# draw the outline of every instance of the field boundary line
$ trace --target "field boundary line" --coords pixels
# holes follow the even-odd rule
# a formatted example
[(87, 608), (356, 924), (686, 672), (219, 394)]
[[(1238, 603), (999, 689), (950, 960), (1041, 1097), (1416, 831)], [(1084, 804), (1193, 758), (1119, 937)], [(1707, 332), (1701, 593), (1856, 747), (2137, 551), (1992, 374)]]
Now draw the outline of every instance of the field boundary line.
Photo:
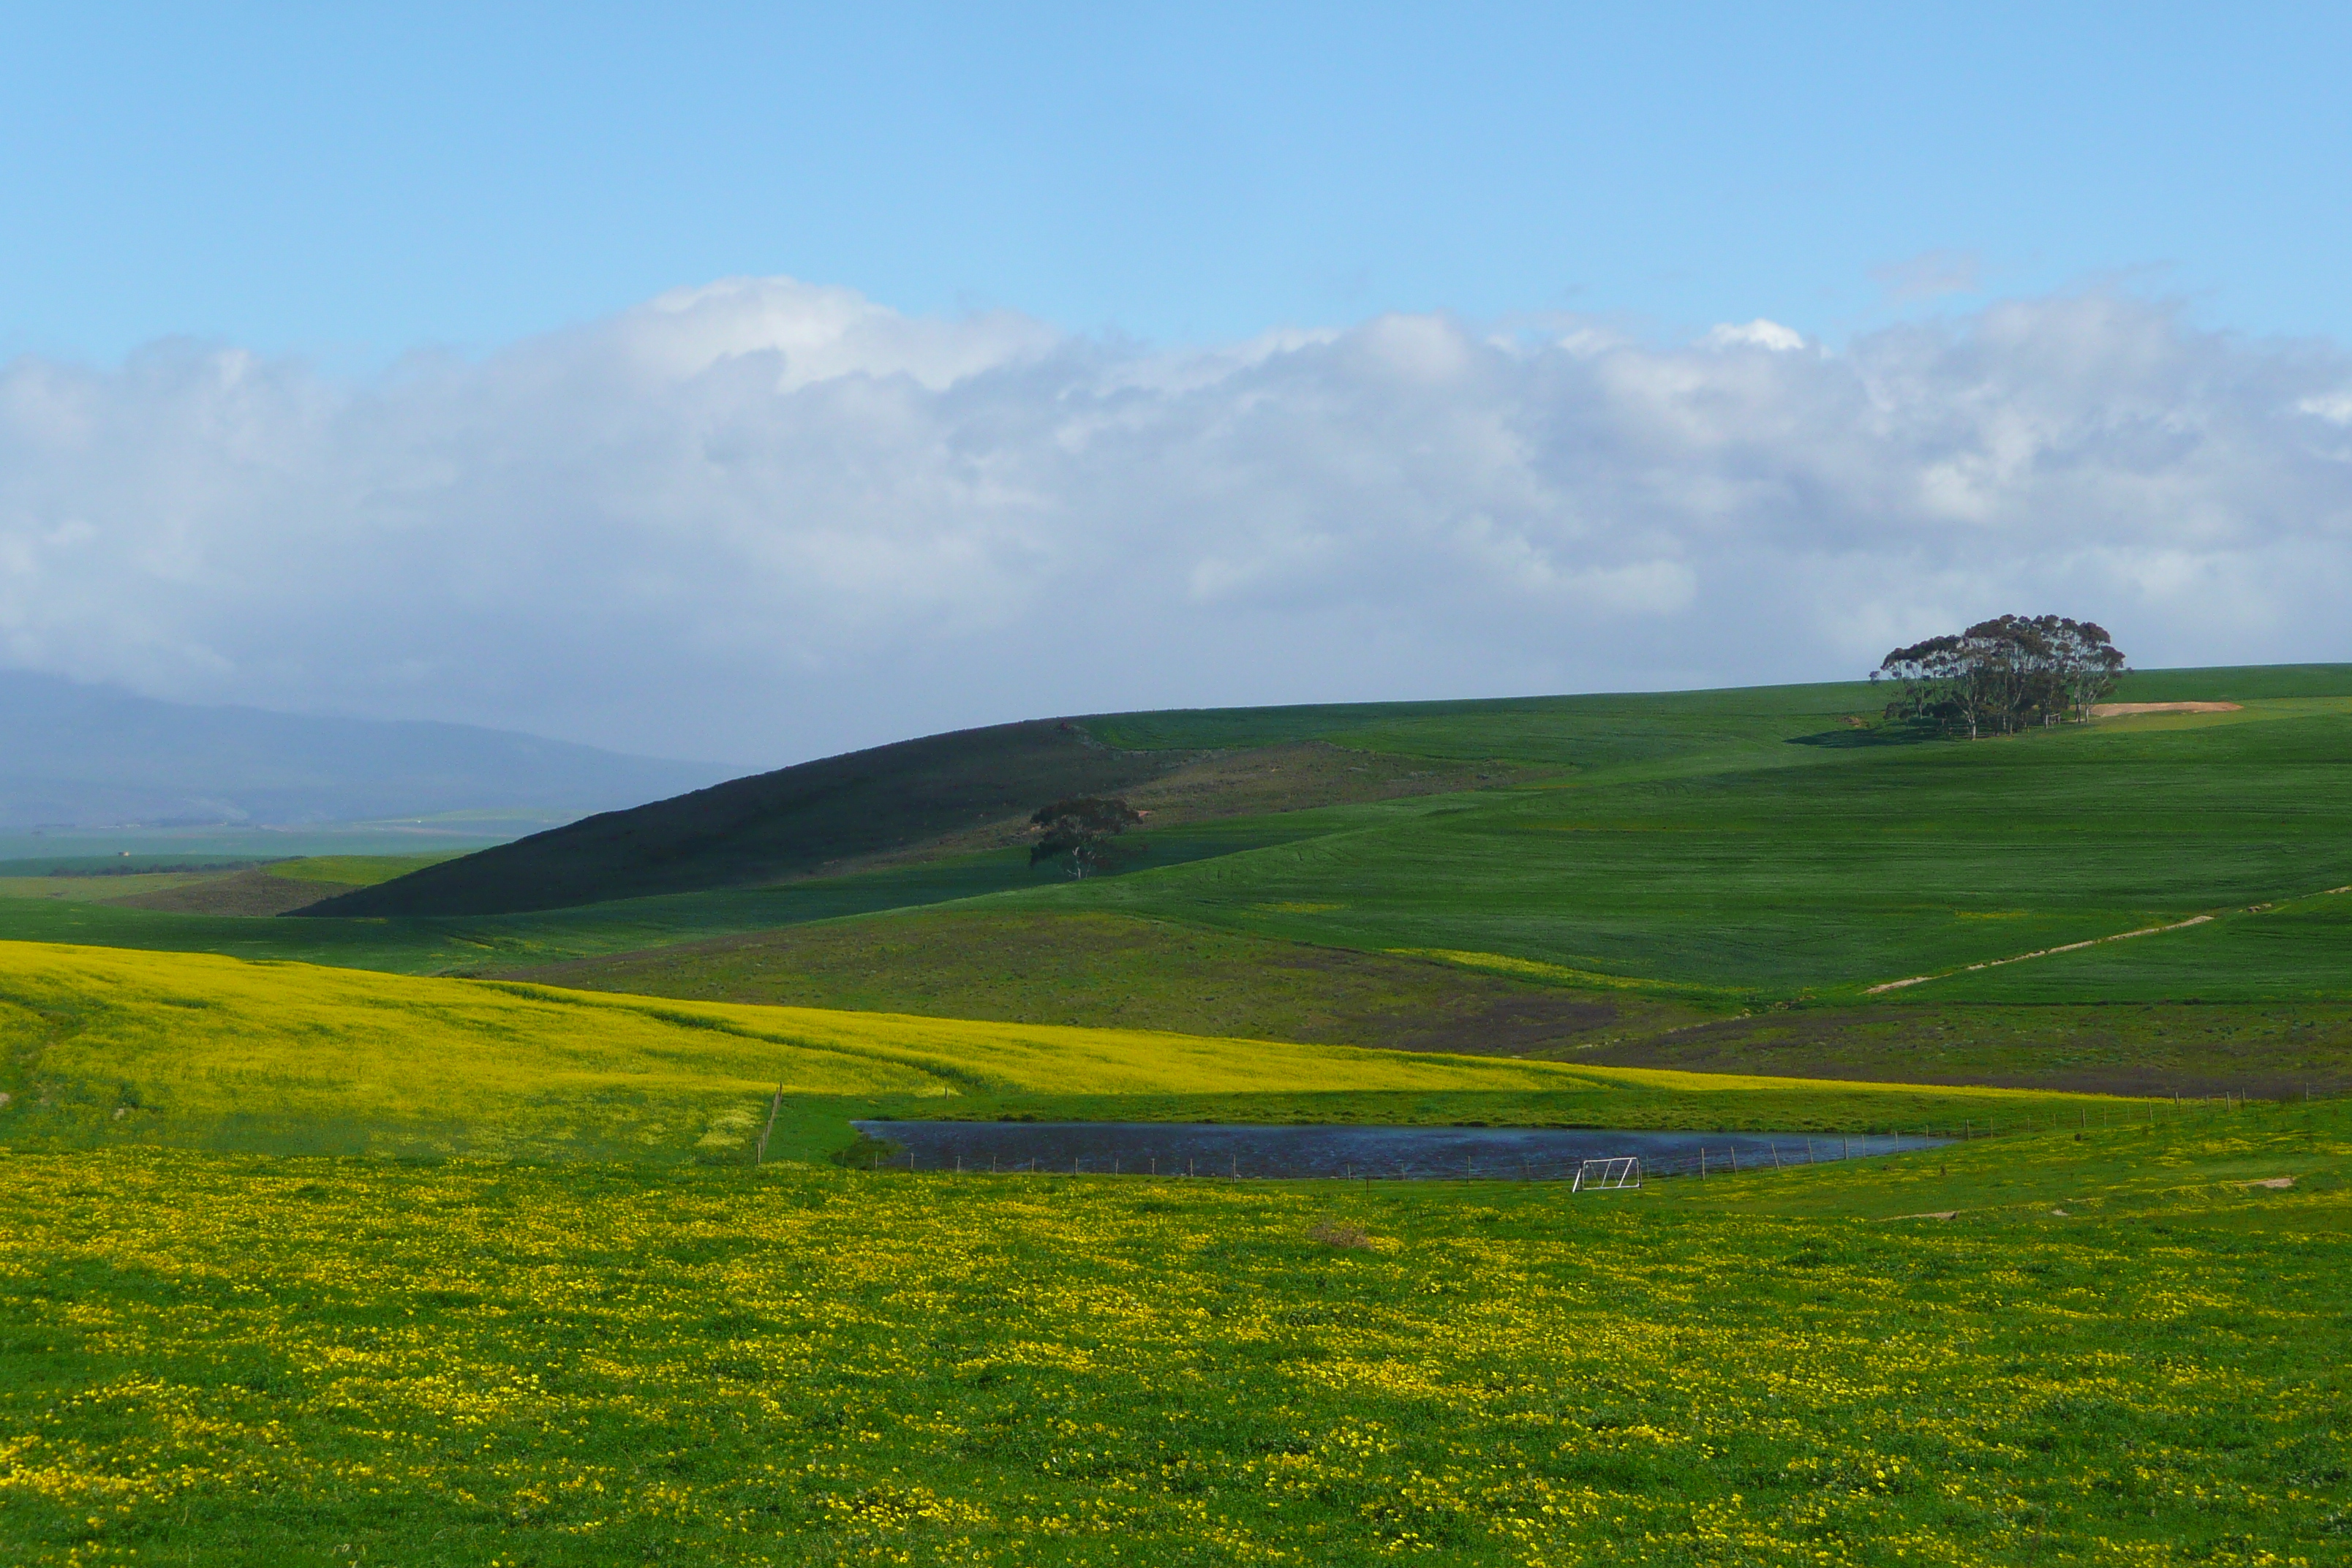
[(2210, 914), (2200, 914), (2178, 922), (2147, 927), (1971, 964), (1937, 973), (1906, 978), (1866, 987), (1864, 994), (1877, 994), (1967, 973), (2002, 966), (2042, 957), (2208, 923), (2217, 917)]
[(1904, 978), (1866, 987), (1863, 994), (1868, 995), (1884, 994), (1948, 977), (2114, 942), (2185, 929), (2210, 922), (2229, 912), (2260, 915), (2307, 898), (2331, 897), (2352, 893), (2352, 883), (2343, 886), (2246, 906), (2240, 910), (2202, 913), (2177, 921), (2046, 948), (1999, 959), (1984, 961), (1929, 974)]

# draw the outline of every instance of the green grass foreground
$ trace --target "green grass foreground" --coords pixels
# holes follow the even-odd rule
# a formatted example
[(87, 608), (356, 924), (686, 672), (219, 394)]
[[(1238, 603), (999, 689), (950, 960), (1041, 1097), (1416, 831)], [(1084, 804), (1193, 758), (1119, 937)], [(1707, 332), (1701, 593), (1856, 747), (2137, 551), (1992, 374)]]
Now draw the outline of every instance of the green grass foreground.
[(2326, 1104), (1976, 1144), (1904, 1159), (1576, 1198), (1556, 1184), (1355, 1185), (299, 1160), (125, 1151), (0, 1156), (0, 1556), (13, 1563), (783, 1563), (1223, 1564), (1933, 1563), (2294, 1564), (2342, 1562), (2352, 1528), (2346, 1352), (2352, 1350), (2352, 1115)]

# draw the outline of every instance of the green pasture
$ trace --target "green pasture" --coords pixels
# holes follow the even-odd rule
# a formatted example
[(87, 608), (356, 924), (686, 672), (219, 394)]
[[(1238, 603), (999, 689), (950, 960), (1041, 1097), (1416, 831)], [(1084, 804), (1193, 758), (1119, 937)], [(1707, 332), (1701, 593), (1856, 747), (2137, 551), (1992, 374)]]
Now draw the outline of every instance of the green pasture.
[(1915, 988), (1922, 994), (1958, 1002), (2084, 1002), (2114, 997), (2160, 997), (2222, 1004), (2324, 1004), (2352, 1000), (2352, 889), (2284, 900), (2270, 910), (2221, 910), (2213, 920), (2197, 926), (1945, 978)]
[(1598, 993), (1468, 972), (1445, 963), (1255, 937), (1200, 926), (1097, 912), (1047, 913), (985, 905), (948, 905), (859, 920), (816, 921), (673, 946), (503, 971), (508, 976), (572, 987), (709, 1000), (802, 1005), (1019, 1022), (1107, 1026), (1479, 1054), (1557, 1056), (1622, 1036), (1648, 1034), (1711, 1018), (1712, 1012), (1637, 992)]
[[(1482, 954), (1586, 974), (1685, 988), (1692, 1002), (1730, 1008), (1793, 998), (1860, 998), (1873, 985), (2352, 883), (2352, 697), (2303, 694), (2331, 684), (2352, 690), (2352, 671), (2295, 668), (2133, 677), (2125, 696), (2167, 700), (2174, 689), (2238, 691), (2243, 712), (2122, 719), (1979, 743), (1906, 741), (1845, 722), (1868, 714), (1868, 687), (1814, 687), (1630, 697), (1134, 716), (1088, 721), (1119, 744), (1194, 747), (1307, 737), (1367, 747), (1555, 763), (1565, 770), (1546, 784), (1222, 820), (1141, 834), (1128, 872), (1074, 886), (1030, 867), (1017, 849), (861, 873), (505, 916), (337, 921), (217, 919), (56, 907), (61, 900), (0, 900), (0, 936), (278, 956), (410, 971), (527, 964), (992, 895), (989, 910), (1096, 910), (1368, 952)], [(2330, 916), (2286, 911), (2226, 943), (2231, 1000), (2339, 994)], [(2189, 994), (2171, 968), (2117, 952), (2070, 966), (2125, 986), (2108, 1000), (2175, 1000)], [(2029, 999), (2036, 962), (1971, 984), (1988, 995)], [(355, 887), (389, 862), (348, 861)]]
[(1995, 1004), (1927, 1001), (1937, 989), (1911, 1001), (1864, 1006), (1778, 1009), (1578, 1047), (1566, 1058), (1591, 1063), (1768, 1074), (1792, 1078), (1995, 1084), (2155, 1096), (2231, 1094), (2273, 1099), (2352, 1090), (2352, 1004), (2147, 1003)]
[[(121, 909), (0, 883), (0, 936), (422, 973), (525, 973), (603, 989), (996, 1018), (1556, 1056), (1786, 1005), (1865, 1014), (1891, 1006), (2204, 1005), (2260, 1009), (2348, 1002), (2342, 888), (2352, 878), (2352, 668), (2292, 668), (2134, 675), (2118, 695), (2140, 700), (2232, 699), (2243, 711), (2114, 720), (1979, 743), (1906, 738), (1870, 723), (1877, 693), (1857, 685), (1605, 697), (1111, 716), (1086, 723), (1117, 745), (1190, 751), (1306, 739), (1459, 762), (1496, 759), (1555, 770), (1515, 787), (1221, 819), (1140, 833), (1123, 873), (1075, 884), (1012, 848), (831, 876), (499, 916), (346, 919), (238, 917)], [(394, 862), (348, 858), (290, 862), (325, 888), (373, 884)], [(2003, 960), (2208, 915), (2203, 926), (2010, 963)]]
[[(1671, 984), (1748, 1000), (1862, 996), (1878, 984), (2352, 883), (2352, 703), (2288, 699), (2238, 713), (2119, 721), (1984, 743), (1935, 742), (1841, 751), (1833, 764), (1650, 774), (1420, 802), (1413, 815), (1189, 866), (1024, 895), (1027, 907), (1115, 911), (1368, 951), (1453, 952), (1538, 962), (1572, 972)], [(2299, 984), (2341, 950), (2327, 919), (2274, 920), (2245, 951), (2279, 976), (2242, 984)], [(2110, 1000), (2165, 999), (2185, 994), (2162, 973), (2147, 973)], [(2343, 996), (2341, 967), (2318, 990)]]
[[(0, 883), (0, 941), (90, 944), (161, 952), (195, 952), (416, 973), (486, 971), (661, 947), (730, 933), (752, 931), (1052, 886), (1063, 879), (1059, 870), (1029, 866), (1025, 852), (1018, 847), (840, 877), (800, 879), (761, 888), (721, 889), (510, 915), (346, 918), (228, 916), (110, 907), (83, 884), (123, 882), (102, 896), (122, 896), (185, 882), (134, 883), (129, 879), (68, 879), (84, 897), (53, 898), (47, 878)], [(1207, 823), (1139, 835), (1129, 852), (1137, 867), (1168, 867), (1328, 831), (1333, 821), (1378, 805)], [(321, 898), (343, 887), (373, 885), (394, 857), (333, 857), (272, 864), (268, 873), (319, 883)]]
[(270, 1159), (135, 1150), (0, 1155), (0, 1554), (17, 1563), (733, 1564), (2315, 1564), (2338, 1561), (2352, 1516), (2347, 1279), (2352, 1278), (2352, 1120), (2326, 1105), (2216, 1112), (1976, 1143), (1904, 1158), (1572, 1196), (1559, 1184), (1332, 1184), (894, 1174), (812, 1170)]
[(0, 906), (21, 900), (88, 903), (100, 902), (184, 887), (223, 875), (216, 870), (197, 872), (166, 869), (100, 876), (41, 873), (0, 877)]
[(1848, 716), (1874, 717), (1887, 698), (1864, 682), (1704, 691), (1160, 712), (1102, 716), (1084, 721), (1090, 731), (1110, 745), (1140, 750), (1234, 748), (1312, 739), (1351, 749), (1457, 762), (1501, 762), (1556, 765), (1585, 771), (1717, 764), (1738, 758), (1768, 765), (1817, 761), (1819, 752), (1853, 743)]
[[(2137, 678), (2143, 700), (2229, 689), (2248, 697), (2243, 712), (2122, 719), (1986, 742), (1909, 742), (1840, 726), (1864, 689), (1833, 688), (1451, 706), (1381, 721), (1433, 751), (1538, 755), (1531, 727), (1555, 722), (1586, 762), (1547, 784), (1255, 818), (1289, 829), (1281, 843), (1228, 837), (1214, 852), (1082, 883), (1034, 882), (963, 906), (970, 952), (922, 939), (905, 922), (862, 921), (782, 948), (835, 953), (789, 984), (923, 1012), (948, 993), (1001, 1009), (1050, 1005), (1061, 965), (1043, 941), (1017, 965), (981, 924), (1067, 913), (1292, 944), (1290, 951), (1438, 959), (1473, 973), (1620, 1000), (1635, 994), (1705, 1016), (1792, 1002), (1859, 1007), (1968, 999), (2080, 1004), (2203, 1000), (2252, 1005), (2349, 999), (2339, 914), (2321, 890), (2352, 882), (2352, 700), (2301, 692), (2345, 681), (2340, 668)], [(1190, 745), (1310, 734), (1364, 742), (1377, 713), (1303, 710), (1252, 715), (1145, 715), (1121, 742)], [(714, 994), (761, 984), (752, 958), (684, 948), (631, 952), (608, 967), (645, 990)], [(1102, 1007), (1195, 1012), (1173, 993), (1201, 978), (1171, 942), (1163, 956), (1088, 971)], [(2211, 913), (2216, 927), (1979, 971), (1967, 968)], [(1949, 976), (1914, 990), (1873, 994), (1872, 987), (1924, 975)], [(1014, 995), (1015, 975), (1042, 975), (1035, 998)], [(1202, 994), (1268, 989), (1237, 977)], [(2291, 694), (2261, 698), (2265, 679)]]

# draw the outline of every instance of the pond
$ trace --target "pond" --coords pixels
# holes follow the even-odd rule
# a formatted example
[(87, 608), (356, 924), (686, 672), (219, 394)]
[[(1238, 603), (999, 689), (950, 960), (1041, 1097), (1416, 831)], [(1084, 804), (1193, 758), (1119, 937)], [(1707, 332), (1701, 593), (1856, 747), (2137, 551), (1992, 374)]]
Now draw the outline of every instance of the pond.
[(854, 1124), (867, 1136), (898, 1146), (888, 1163), (910, 1169), (1234, 1177), (1554, 1180), (1574, 1178), (1586, 1160), (1639, 1158), (1645, 1175), (1722, 1173), (1874, 1156), (1942, 1146), (1947, 1139), (1885, 1134), (1860, 1136), (1533, 1128), (1088, 1122), (865, 1121)]

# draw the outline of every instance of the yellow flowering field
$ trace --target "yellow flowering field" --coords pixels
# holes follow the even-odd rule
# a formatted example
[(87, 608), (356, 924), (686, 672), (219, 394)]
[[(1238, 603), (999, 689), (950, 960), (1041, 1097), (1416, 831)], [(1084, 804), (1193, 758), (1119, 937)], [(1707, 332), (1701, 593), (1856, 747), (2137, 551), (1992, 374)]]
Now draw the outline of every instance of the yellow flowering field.
[(281, 1152), (746, 1158), (754, 1122), (779, 1085), (795, 1102), (785, 1143), (802, 1148), (847, 1141), (849, 1119), (882, 1109), (985, 1115), (1023, 1101), (1063, 1114), (1261, 1119), (1573, 1121), (1619, 1126), (1876, 1127), (2053, 1115), (2063, 1097), (1993, 1089), (1841, 1085), (1168, 1034), (674, 1000), (167, 952), (0, 942), (0, 1143), (86, 1139)]
[(0, 1559), (11, 1563), (529, 1564), (693, 1563), (1286, 1564), (2320, 1564), (2352, 1556), (2352, 1410), (2343, 1370), (2352, 1338), (2352, 1126), (2324, 1106), (1988, 1142), (1906, 1158), (1574, 1197), (1556, 1184), (1385, 1185), (874, 1174), (816, 1169), (300, 1159), (131, 1149), (0, 1154)]

